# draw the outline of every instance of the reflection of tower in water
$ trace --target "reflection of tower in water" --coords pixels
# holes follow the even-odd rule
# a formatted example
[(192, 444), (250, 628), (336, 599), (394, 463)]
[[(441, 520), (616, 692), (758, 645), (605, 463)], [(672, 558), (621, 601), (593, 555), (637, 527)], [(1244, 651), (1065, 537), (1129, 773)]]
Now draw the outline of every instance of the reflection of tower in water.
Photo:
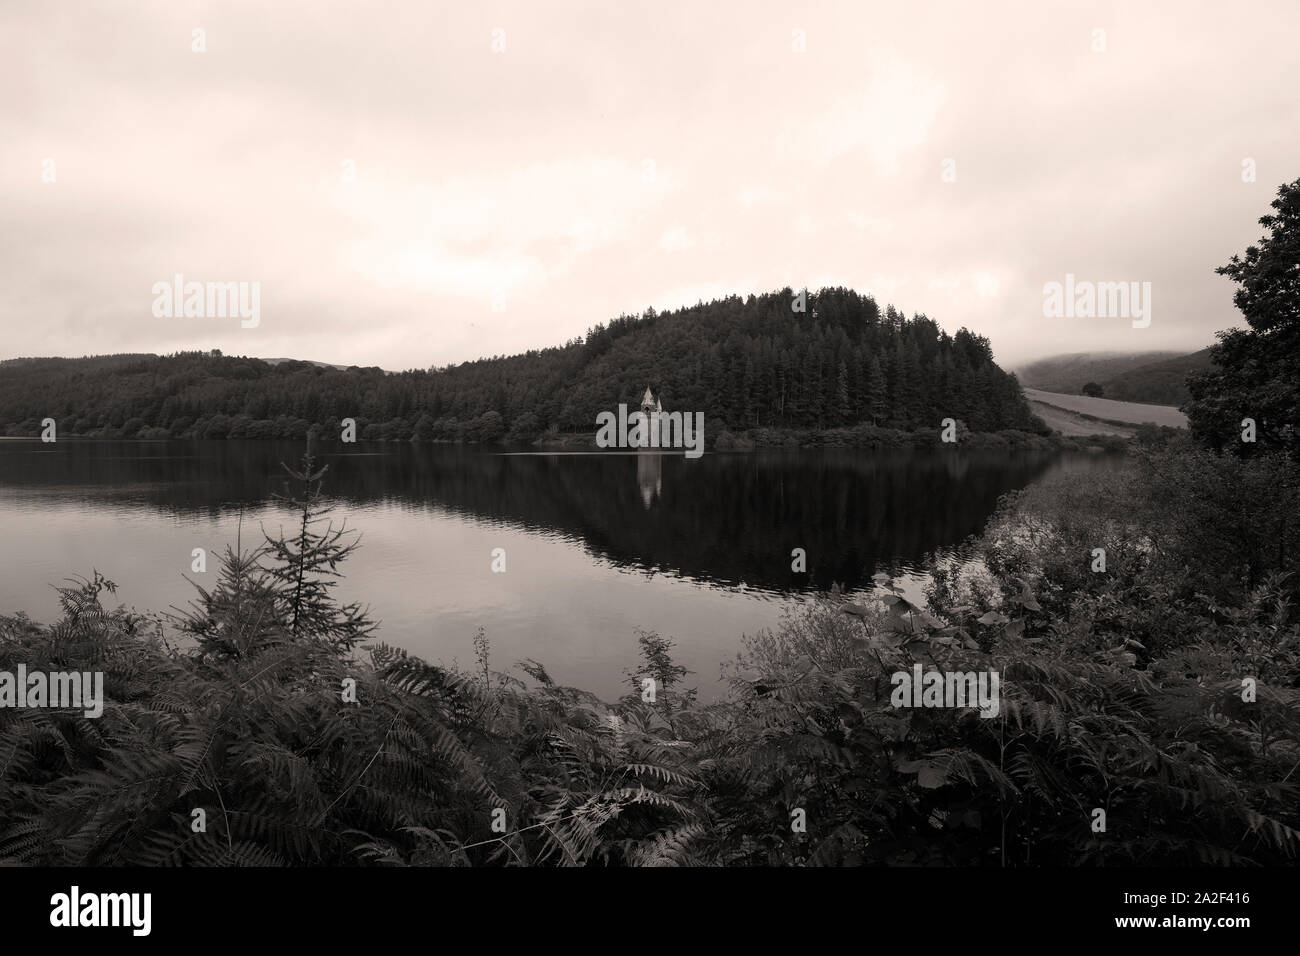
[(947, 473), (952, 479), (959, 481), (964, 479), (970, 468), (970, 461), (965, 455), (949, 453), (945, 458), (945, 465)]
[[(661, 496), (661, 454), (640, 454), (637, 458), (637, 479), (644, 506), (648, 510), (655, 499)], [(659, 416), (662, 412), (662, 405), (647, 386), (640, 405), (640, 410), (647, 420), (649, 428), (657, 430), (660, 426)], [(650, 442), (657, 447), (660, 443), (657, 437)]]
[(661, 474), (661, 464), (662, 454), (638, 454), (637, 459), (637, 480), (644, 506), (648, 510), (655, 499), (661, 496), (662, 479)]

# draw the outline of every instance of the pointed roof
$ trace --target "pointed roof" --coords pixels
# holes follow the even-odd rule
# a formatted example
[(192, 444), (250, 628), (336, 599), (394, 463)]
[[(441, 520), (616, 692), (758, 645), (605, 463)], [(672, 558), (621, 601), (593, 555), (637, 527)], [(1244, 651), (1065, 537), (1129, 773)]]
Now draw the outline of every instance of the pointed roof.
[(642, 405), (647, 405), (654, 404), (655, 399), (648, 386), (641, 402)]

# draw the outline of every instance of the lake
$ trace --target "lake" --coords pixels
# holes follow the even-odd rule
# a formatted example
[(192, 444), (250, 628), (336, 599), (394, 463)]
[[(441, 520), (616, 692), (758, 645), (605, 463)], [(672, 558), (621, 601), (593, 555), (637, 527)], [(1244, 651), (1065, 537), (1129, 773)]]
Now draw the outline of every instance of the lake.
[[(909, 593), (919, 598), (926, 552), (946, 553), (982, 528), (1000, 496), (1060, 469), (1083, 471), (1120, 468), (1123, 458), (1097, 454), (887, 450), (815, 450), (707, 455), (691, 461), (679, 455), (512, 452), (486, 448), (361, 442), (321, 447), (319, 459), (330, 466), (323, 488), (337, 506), (336, 518), (361, 532), (361, 548), (345, 566), (339, 597), (368, 603), (380, 624), (375, 637), (437, 662), (474, 666), (473, 633), (485, 627), (495, 671), (528, 656), (541, 662), (555, 679), (612, 699), (625, 691), (623, 672), (637, 663), (636, 627), (654, 630), (677, 641), (675, 655), (706, 702), (722, 692), (718, 665), (739, 650), (741, 635), (778, 624), (784, 608), (832, 585), (868, 590), (877, 569), (900, 574)], [(296, 463), (301, 445), (272, 442), (3, 441), (0, 448), (0, 613), (23, 611), (43, 623), (58, 617), (53, 585), (96, 569), (117, 583), (120, 602), (150, 612), (186, 606), (195, 593), (185, 576), (211, 586), (224, 548), (261, 542), (261, 528), (292, 528), (292, 515), (270, 496), (285, 487), (280, 462)], [(194, 548), (208, 551), (207, 574), (189, 572)], [(791, 572), (793, 548), (806, 549), (808, 573)], [(496, 548), (505, 550), (505, 573), (491, 570)]]

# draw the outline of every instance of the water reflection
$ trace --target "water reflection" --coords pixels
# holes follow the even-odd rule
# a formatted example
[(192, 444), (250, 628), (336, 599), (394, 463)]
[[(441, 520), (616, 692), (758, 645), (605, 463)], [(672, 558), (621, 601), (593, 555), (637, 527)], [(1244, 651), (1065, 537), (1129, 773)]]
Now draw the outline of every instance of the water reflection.
[[(320, 458), (329, 465), (325, 489), (345, 507), (393, 502), (562, 536), (580, 544), (595, 559), (648, 570), (667, 570), (724, 586), (746, 585), (774, 592), (862, 586), (880, 566), (915, 567), (929, 552), (952, 545), (979, 531), (1004, 492), (1025, 486), (1064, 460), (1044, 454), (893, 450), (837, 450), (706, 455), (698, 460), (670, 454), (509, 454), (473, 448), (358, 443), (321, 447)], [(293, 462), (302, 450), (292, 443), (234, 442), (136, 442), (0, 442), (0, 496), (33, 502), (59, 497), (214, 519), (241, 506), (264, 503), (284, 486), (281, 462)], [(798, 546), (808, 553), (808, 572), (792, 573), (789, 553)]]
[(662, 490), (662, 454), (646, 453), (637, 455), (637, 482), (645, 509), (649, 510), (653, 502), (660, 497)]
[[(339, 586), (339, 598), (371, 604), (383, 639), (434, 661), (472, 660), (474, 631), (485, 626), (502, 669), (527, 656), (543, 661), (557, 679), (611, 698), (622, 692), (623, 671), (636, 662), (635, 628), (651, 628), (678, 641), (675, 657), (693, 671), (704, 701), (722, 692), (717, 663), (735, 656), (741, 635), (778, 624), (782, 610), (836, 581), (851, 589), (871, 587), (870, 576), (879, 566), (914, 570), (927, 552), (948, 548), (981, 528), (1000, 496), (1056, 468), (1111, 468), (1104, 458), (849, 451), (706, 455), (691, 461), (679, 454), (504, 454), (497, 450), (360, 444), (322, 448), (327, 490), (363, 541)], [(58, 616), (57, 598), (48, 585), (98, 568), (120, 584), (119, 599), (146, 610), (182, 607), (195, 596), (188, 580), (193, 547), (208, 549), (210, 586), (216, 556), (241, 537), (245, 544), (261, 541), (260, 529), (292, 526), (292, 516), (269, 497), (284, 486), (279, 463), (296, 461), (300, 447), (278, 443), (1, 442), (0, 457), (0, 613), (24, 611), (45, 622)], [(508, 552), (508, 574), (492, 573), (491, 554), (498, 546)], [(791, 572), (791, 550), (807, 551), (807, 573)], [(920, 588), (922, 577), (913, 574), (903, 586)]]

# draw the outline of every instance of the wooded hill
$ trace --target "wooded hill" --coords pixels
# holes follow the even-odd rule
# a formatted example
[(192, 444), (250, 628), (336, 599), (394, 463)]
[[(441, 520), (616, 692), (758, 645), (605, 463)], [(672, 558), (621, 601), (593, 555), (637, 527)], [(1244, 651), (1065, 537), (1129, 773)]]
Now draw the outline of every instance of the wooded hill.
[(338, 369), (300, 361), (278, 361), (196, 352), (167, 356), (127, 355), (72, 359), (18, 359), (0, 363), (0, 420), (7, 435), (37, 435), (46, 416), (59, 422), (59, 434), (125, 438), (299, 438), (314, 426), (336, 436), (341, 418), (355, 418), (361, 438), (407, 440), (528, 441), (548, 431), (592, 432), (598, 412), (637, 404), (648, 385), (668, 410), (704, 411), (708, 432), (757, 428), (821, 429), (862, 423), (902, 429), (936, 428), (948, 416), (978, 432), (1014, 429), (1043, 434), (1048, 430), (1031, 413), (1015, 378), (994, 363), (988, 340), (963, 329), (951, 336), (923, 314), (910, 318), (851, 290), (834, 288), (807, 294), (805, 310), (796, 312), (791, 289), (745, 298), (734, 296), (671, 312), (619, 317), (560, 347), (422, 371), (388, 373), (375, 367)]

